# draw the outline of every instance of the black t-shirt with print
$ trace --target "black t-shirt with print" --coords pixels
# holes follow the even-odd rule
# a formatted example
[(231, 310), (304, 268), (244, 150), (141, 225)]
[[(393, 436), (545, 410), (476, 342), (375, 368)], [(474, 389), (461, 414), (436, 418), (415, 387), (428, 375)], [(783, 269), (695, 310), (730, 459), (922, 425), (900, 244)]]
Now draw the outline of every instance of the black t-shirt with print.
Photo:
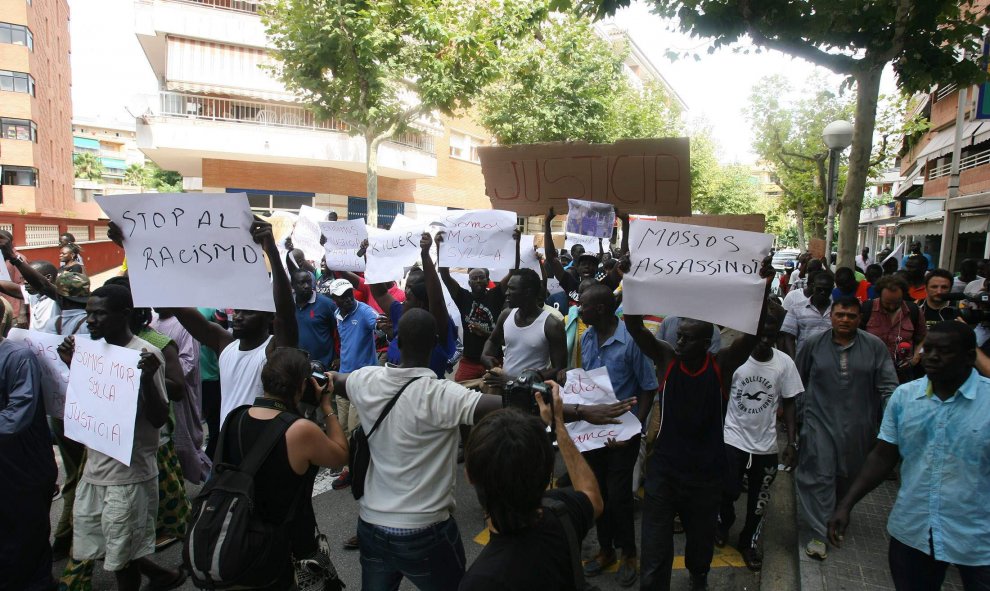
[(469, 324), (479, 324), (490, 334), (494, 329), (495, 324), (503, 308), (505, 300), (505, 294), (500, 284), (496, 284), (493, 288), (487, 290), (480, 300), (475, 300), (471, 291), (460, 287), (456, 294), (451, 294), (461, 314), (464, 333), (464, 342), (463, 357), (476, 362), (480, 359), (487, 337), (477, 335), (470, 331)]

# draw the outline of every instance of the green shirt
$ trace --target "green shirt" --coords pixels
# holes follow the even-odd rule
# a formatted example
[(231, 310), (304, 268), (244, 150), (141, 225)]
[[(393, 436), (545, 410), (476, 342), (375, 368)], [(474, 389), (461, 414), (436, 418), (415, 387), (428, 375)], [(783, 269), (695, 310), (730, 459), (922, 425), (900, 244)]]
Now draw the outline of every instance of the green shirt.
[[(208, 347), (200, 345), (200, 373), (202, 381), (219, 381), (219, 376), (218, 356), (215, 351)], [(199, 307), (198, 310), (207, 320), (213, 322), (217, 311), (216, 308)]]

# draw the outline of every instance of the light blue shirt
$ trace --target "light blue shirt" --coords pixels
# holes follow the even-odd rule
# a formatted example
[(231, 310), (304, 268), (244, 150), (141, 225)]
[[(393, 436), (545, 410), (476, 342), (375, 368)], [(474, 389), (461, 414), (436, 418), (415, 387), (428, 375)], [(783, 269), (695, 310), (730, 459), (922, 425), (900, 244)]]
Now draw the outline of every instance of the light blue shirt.
[(658, 382), (652, 361), (645, 356), (629, 334), (624, 322), (619, 321), (614, 334), (600, 345), (597, 333), (594, 327), (588, 327), (581, 338), (581, 365), (584, 370), (591, 370), (607, 366), (609, 377), (617, 400), (625, 400), (644, 391), (657, 390)]
[(924, 378), (901, 385), (893, 394), (885, 412), (879, 438), (898, 447), (902, 458), (900, 490), (888, 521), (888, 532), (899, 541), (928, 555), (930, 531), (935, 560), (969, 566), (990, 565), (990, 504), (987, 499), (990, 492), (990, 380), (982, 377), (974, 370), (958, 392), (944, 402), (933, 394), (928, 394), (929, 380)]
[(346, 316), (342, 316), (339, 308), (334, 312), (337, 322), (337, 328), (340, 339), (340, 372), (348, 373), (364, 367), (378, 365), (378, 359), (375, 344), (374, 330), (377, 322), (378, 315), (370, 306), (356, 300), (354, 309)]

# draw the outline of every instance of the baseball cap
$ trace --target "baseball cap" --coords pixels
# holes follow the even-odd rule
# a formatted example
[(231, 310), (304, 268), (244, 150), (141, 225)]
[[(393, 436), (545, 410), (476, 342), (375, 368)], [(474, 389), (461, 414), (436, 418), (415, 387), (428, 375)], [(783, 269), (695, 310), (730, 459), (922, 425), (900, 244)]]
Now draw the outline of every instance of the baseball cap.
[(56, 277), (55, 284), (56, 289), (59, 296), (67, 300), (78, 303), (86, 303), (90, 295), (90, 279), (84, 274), (72, 272), (63, 272)]
[(581, 260), (588, 259), (592, 260), (597, 263), (599, 262), (599, 258), (597, 254), (594, 254), (586, 251), (577, 258), (577, 262), (580, 262)]
[(335, 296), (342, 296), (349, 290), (353, 290), (353, 286), (347, 279), (334, 279), (328, 287), (330, 293)]

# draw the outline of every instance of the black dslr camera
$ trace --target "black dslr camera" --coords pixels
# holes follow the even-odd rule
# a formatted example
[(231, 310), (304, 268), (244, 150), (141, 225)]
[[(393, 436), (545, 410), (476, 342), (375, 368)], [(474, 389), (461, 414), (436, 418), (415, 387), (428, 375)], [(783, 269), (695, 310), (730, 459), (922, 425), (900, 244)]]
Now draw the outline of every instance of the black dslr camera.
[(538, 371), (529, 369), (524, 371), (515, 379), (507, 383), (502, 394), (504, 408), (512, 407), (537, 415), (539, 414), (539, 407), (534, 398), (534, 393), (540, 393), (545, 404), (552, 405), (552, 391), (550, 386), (545, 383)]
[(304, 392), (302, 398), (302, 402), (315, 407), (319, 407), (322, 390), (328, 383), (328, 379), (325, 373), (327, 369), (320, 361), (314, 360), (310, 360), (310, 365), (311, 377), (313, 377), (320, 387), (320, 391), (317, 391), (313, 386), (311, 381), (307, 380)]

